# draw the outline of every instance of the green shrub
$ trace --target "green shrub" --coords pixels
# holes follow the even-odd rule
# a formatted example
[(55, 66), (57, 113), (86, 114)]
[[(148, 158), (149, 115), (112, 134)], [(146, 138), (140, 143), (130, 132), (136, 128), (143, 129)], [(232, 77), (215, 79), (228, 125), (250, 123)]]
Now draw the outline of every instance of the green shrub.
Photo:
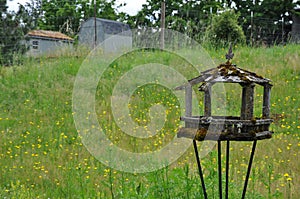
[(246, 38), (243, 31), (241, 26), (238, 23), (239, 14), (236, 13), (232, 10), (227, 10), (220, 14), (213, 17), (211, 25), (210, 25), (206, 31), (205, 35), (206, 41), (211, 43), (216, 46), (220, 46), (227, 45), (231, 42), (237, 44), (245, 44), (246, 40)]

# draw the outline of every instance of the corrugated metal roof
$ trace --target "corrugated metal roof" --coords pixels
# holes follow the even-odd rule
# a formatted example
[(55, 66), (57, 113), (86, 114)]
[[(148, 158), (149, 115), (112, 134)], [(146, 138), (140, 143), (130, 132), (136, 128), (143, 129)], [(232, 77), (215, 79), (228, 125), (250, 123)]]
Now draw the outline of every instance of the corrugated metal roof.
[(42, 30), (33, 30), (28, 33), (28, 36), (32, 36), (48, 38), (56, 39), (65, 40), (73, 41), (74, 40), (70, 37), (62, 33), (54, 31)]

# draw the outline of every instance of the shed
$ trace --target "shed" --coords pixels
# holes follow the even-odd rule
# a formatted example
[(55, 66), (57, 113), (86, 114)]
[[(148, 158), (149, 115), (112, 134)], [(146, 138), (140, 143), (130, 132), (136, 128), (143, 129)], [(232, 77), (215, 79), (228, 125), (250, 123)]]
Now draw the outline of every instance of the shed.
[[(88, 46), (89, 48), (93, 48), (98, 45), (102, 43), (103, 50), (107, 52), (113, 52), (121, 48), (132, 48), (132, 33), (129, 25), (121, 22), (110, 20), (98, 18), (90, 18), (81, 24), (80, 30), (78, 35), (79, 39), (79, 44)], [(111, 37), (112, 39), (106, 40)]]
[(27, 41), (26, 41), (29, 48), (28, 55), (35, 56), (36, 56), (49, 53), (55, 51), (59, 50), (62, 48), (71, 48), (74, 41), (72, 38), (62, 33), (54, 31), (42, 30), (31, 30), (27, 35)]

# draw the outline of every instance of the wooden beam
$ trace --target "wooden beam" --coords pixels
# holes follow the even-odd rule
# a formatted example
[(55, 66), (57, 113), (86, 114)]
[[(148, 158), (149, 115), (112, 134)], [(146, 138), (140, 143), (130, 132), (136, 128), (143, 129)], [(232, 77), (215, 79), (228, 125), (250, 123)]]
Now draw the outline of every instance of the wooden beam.
[(209, 82), (208, 84), (207, 82), (206, 87), (204, 91), (204, 116), (206, 117), (210, 117), (211, 115), (211, 86), (212, 86)]
[(237, 141), (248, 141), (261, 140), (268, 139), (272, 138), (273, 132), (271, 131), (265, 131), (254, 134), (245, 133), (237, 134), (228, 134), (221, 132), (210, 132), (208, 133), (207, 129), (202, 128), (198, 129), (190, 128), (180, 128), (177, 134), (178, 139), (179, 138), (184, 138), (193, 139), (198, 141), (211, 140), (218, 140), (222, 141), (226, 140)]
[(272, 85), (268, 84), (264, 85), (263, 104), (262, 111), (262, 115), (264, 119), (266, 119), (270, 118), (270, 101), (271, 91)]
[(185, 116), (189, 117), (192, 116), (192, 87), (189, 83), (185, 88), (185, 106), (186, 104), (185, 108), (185, 110), (186, 108), (185, 113), (186, 111)]
[(249, 120), (253, 119), (254, 100), (254, 90), (255, 84), (251, 83), (252, 84), (245, 84), (243, 85), (242, 96), (241, 114), (241, 120)]

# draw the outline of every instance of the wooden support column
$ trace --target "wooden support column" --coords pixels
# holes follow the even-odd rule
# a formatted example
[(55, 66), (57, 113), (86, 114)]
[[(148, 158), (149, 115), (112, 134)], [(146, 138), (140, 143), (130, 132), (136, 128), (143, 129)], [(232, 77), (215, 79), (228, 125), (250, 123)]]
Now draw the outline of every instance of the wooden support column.
[(185, 116), (189, 117), (192, 116), (192, 87), (189, 83), (185, 88), (185, 101), (186, 103), (185, 110), (186, 108), (185, 112)]
[(204, 92), (204, 116), (206, 117), (210, 117), (211, 115), (211, 87), (212, 85), (208, 83), (207, 82)]
[(271, 84), (268, 84), (264, 85), (263, 104), (262, 111), (262, 115), (264, 119), (269, 119), (270, 117), (270, 102), (271, 90), (272, 86)]
[(242, 97), (241, 114), (241, 120), (249, 120), (253, 119), (254, 100), (254, 89), (255, 85), (252, 83), (250, 84), (243, 84)]

